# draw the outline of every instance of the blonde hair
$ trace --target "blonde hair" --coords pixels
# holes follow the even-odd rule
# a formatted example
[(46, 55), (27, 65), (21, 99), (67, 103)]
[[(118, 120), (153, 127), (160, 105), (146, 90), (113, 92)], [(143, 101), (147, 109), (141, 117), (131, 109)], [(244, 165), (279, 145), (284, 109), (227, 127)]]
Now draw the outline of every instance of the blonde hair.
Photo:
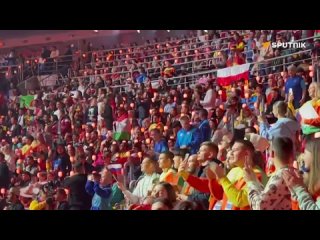
[(319, 100), (320, 98), (320, 83), (314, 82), (312, 82), (309, 86), (309, 87), (314, 86), (315, 88), (315, 96), (316, 100)]
[(309, 192), (313, 195), (319, 192), (320, 192), (320, 143), (320, 139), (309, 139), (308, 141), (307, 139), (305, 150), (307, 150), (313, 154), (313, 157), (308, 178), (306, 184), (307, 187)]

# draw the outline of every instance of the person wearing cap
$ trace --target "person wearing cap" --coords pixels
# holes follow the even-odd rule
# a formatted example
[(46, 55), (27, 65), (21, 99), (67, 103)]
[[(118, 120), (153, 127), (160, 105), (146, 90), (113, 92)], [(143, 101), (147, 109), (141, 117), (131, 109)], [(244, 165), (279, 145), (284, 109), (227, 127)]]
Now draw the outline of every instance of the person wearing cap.
[(17, 187), (12, 187), (11, 189), (10, 187), (9, 193), (7, 197), (8, 204), (5, 208), (4, 210), (25, 210), (23, 205), (21, 203), (19, 199), (20, 191)]

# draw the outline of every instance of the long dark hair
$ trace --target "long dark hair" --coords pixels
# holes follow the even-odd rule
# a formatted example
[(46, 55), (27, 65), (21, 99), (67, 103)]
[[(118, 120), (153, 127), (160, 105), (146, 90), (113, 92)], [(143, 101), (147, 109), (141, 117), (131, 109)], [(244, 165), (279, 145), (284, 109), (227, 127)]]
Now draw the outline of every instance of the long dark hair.
[(166, 192), (167, 190), (168, 199), (172, 205), (175, 201), (176, 203), (176, 197), (177, 199), (175, 191), (172, 185), (166, 182), (161, 182), (157, 185), (160, 185), (165, 188)]
[(204, 205), (198, 202), (188, 201), (181, 201), (183, 202), (179, 202), (173, 209), (174, 210), (206, 210), (204, 206), (202, 206)]

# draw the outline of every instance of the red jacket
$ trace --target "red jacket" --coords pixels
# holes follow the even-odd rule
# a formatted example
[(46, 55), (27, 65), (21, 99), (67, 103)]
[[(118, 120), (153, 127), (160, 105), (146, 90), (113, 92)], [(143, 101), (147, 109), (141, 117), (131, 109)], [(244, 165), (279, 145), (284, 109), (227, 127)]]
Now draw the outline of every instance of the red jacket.
[(221, 185), (215, 180), (211, 180), (204, 178), (200, 178), (190, 175), (189, 175), (186, 181), (187, 181), (189, 185), (201, 192), (206, 193), (210, 193), (209, 205), (209, 209), (212, 209), (217, 201), (218, 200), (222, 200), (223, 196), (223, 189)]

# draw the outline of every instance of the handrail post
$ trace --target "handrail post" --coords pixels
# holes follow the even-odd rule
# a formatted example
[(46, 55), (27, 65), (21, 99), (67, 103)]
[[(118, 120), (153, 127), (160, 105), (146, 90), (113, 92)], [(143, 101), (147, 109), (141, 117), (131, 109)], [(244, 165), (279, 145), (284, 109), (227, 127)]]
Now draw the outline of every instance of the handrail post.
[(316, 53), (315, 64), (313, 65), (314, 73), (314, 77), (316, 72), (317, 79), (316, 80), (318, 84), (320, 82), (320, 78), (319, 63), (319, 58), (317, 52)]

